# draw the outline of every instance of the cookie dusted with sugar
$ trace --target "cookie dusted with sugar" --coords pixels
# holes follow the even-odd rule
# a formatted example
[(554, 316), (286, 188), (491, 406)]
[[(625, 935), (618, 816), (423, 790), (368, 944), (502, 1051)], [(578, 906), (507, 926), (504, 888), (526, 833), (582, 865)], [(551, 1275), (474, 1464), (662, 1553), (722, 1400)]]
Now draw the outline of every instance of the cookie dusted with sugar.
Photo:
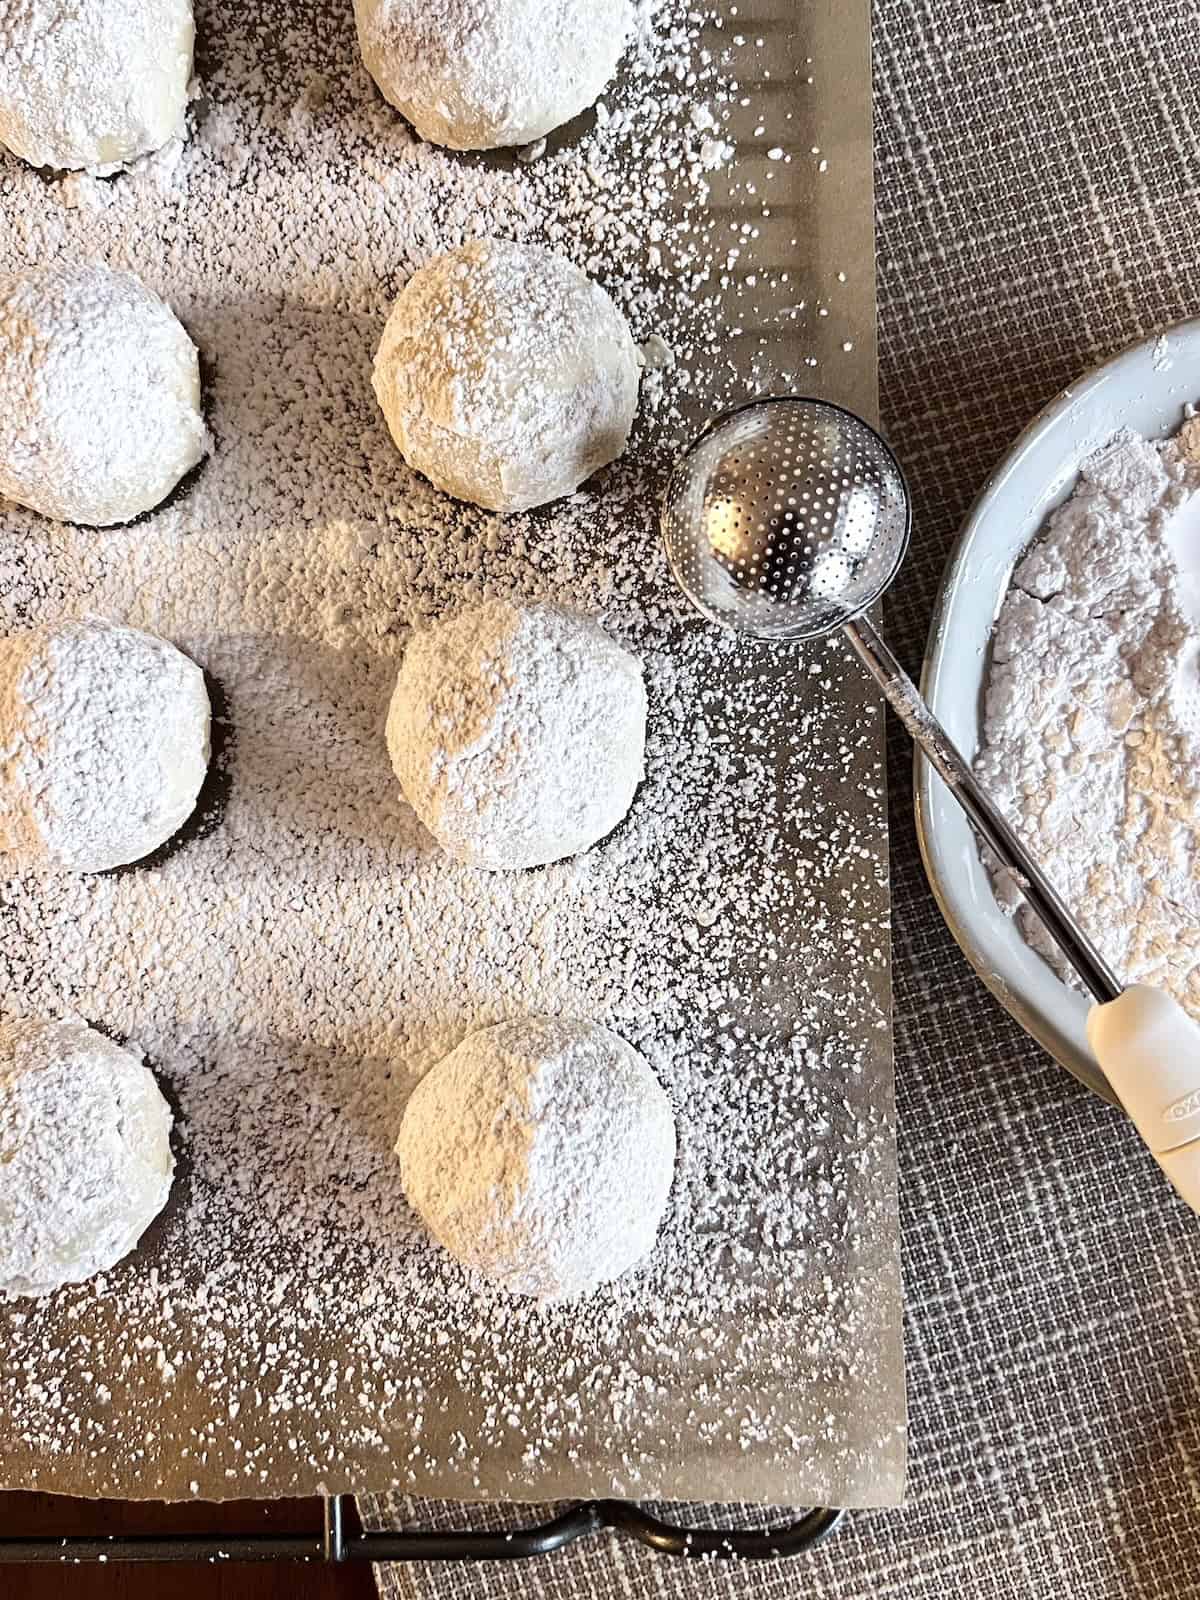
[(103, 172), (157, 149), (182, 132), (192, 66), (194, 29), (191, 0), (13, 0), (0, 7), (0, 143), (33, 166)]
[(624, 318), (607, 293), (572, 264), (542, 247), (479, 239), (440, 256), (414, 274), (400, 294), (385, 327), (374, 365), (373, 385), (394, 441), (407, 462), (447, 493), (497, 512), (525, 510), (565, 495), (624, 450), (637, 406), (641, 358)]
[(86, 1025), (31, 1020), (0, 1024), (0, 1299), (45, 1295), (109, 1269), (130, 1251), (168, 1199), (174, 1166), (170, 1145), (172, 1114), (151, 1073), (129, 1052)]
[(104, 526), (127, 521), (158, 505), (208, 450), (208, 436), (201, 413), (198, 352), (168, 306), (131, 274), (94, 263), (56, 265), (0, 279), (0, 494), (58, 521)]
[(461, 1262), (511, 1293), (549, 1299), (581, 1296), (624, 1273), (652, 1250), (672, 1181), (676, 1140), (671, 1104), (644, 1058), (621, 1039), (596, 1023), (530, 1018), (500, 1024), (472, 1034), (427, 1074), (408, 1101), (396, 1146), (406, 1196), (439, 1243)]
[(91, 617), (16, 634), (0, 641), (0, 860), (8, 853), (18, 869), (45, 863), (86, 873), (141, 860), (172, 836), (192, 813), (206, 774), (210, 748), (210, 704), (201, 669), (171, 644), (147, 633)]
[(397, 108), (424, 139), (456, 149), (481, 149), (530, 143), (565, 123), (594, 102), (613, 75), (631, 29), (633, 10), (630, 0), (355, 0), (355, 14), (363, 61), (386, 99)]
[(477, 868), (516, 869), (537, 866), (586, 850), (611, 831), (626, 815), (643, 772), (647, 700), (639, 661), (592, 622), (555, 606), (489, 601), (442, 620), (409, 642), (387, 717), (387, 747), (406, 798), (421, 821), (450, 855)]

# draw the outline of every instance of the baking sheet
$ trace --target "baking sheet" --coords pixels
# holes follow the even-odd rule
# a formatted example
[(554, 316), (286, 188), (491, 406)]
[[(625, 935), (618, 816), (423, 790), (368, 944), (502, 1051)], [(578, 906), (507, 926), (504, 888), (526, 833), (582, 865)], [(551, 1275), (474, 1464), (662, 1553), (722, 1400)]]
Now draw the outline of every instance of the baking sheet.
[[(712, 407), (763, 389), (812, 389), (871, 414), (875, 400), (868, 10), (865, 0), (720, 8), (690, 45), (701, 86), (663, 78), (663, 107), (705, 165), (704, 137), (729, 142), (733, 157), (677, 192), (692, 232), (667, 231), (659, 262), (621, 263), (643, 289), (623, 299), (640, 339), (668, 301), (674, 365), (655, 378), (667, 401), (645, 406), (630, 452), (593, 495), (527, 524), (530, 589), (545, 590), (547, 558), (592, 542), (589, 561), (558, 579), (641, 650), (659, 694), (642, 815), (671, 784), (693, 786), (695, 826), (664, 844), (657, 895), (655, 956), (685, 974), (701, 946), (724, 963), (720, 991), (705, 1023), (640, 987), (635, 931), (617, 997), (564, 956), (551, 1006), (598, 1014), (646, 1051), (676, 1101), (683, 1155), (663, 1243), (647, 1271), (575, 1319), (506, 1307), (468, 1283), (424, 1291), (378, 1213), (395, 1181), (385, 1152), (346, 1132), (345, 1181), (330, 1190), (326, 1217), (278, 1215), (272, 1260), (244, 1254), (213, 1177), (239, 1148), (252, 1186), (257, 1118), (327, 1132), (293, 1104), (379, 1102), (388, 1030), (357, 1006), (367, 980), (314, 999), (311, 1035), (276, 1025), (271, 974), (253, 955), (269, 928), (236, 928), (227, 984), (198, 1016), (185, 976), (130, 934), (132, 909), (209, 886), (229, 907), (249, 881), (285, 920), (306, 889), (278, 870), (270, 845), (305, 829), (312, 742), (338, 739), (347, 826), (361, 832), (361, 875), (389, 867), (389, 841), (370, 804), (388, 783), (373, 725), (337, 729), (339, 695), (385, 688), (399, 640), (377, 670), (358, 666), (353, 635), (332, 649), (318, 620), (281, 607), (275, 629), (263, 628), (282, 542), (314, 562), (364, 509), (342, 467), (349, 456), (378, 496), (378, 540), (420, 535), (365, 380), (388, 302), (408, 272), (368, 220), (356, 260), (330, 218), (364, 204), (363, 173), (374, 162), (383, 205), (392, 173), (418, 158), (429, 174), (428, 250), (472, 228), (461, 172), (511, 176), (508, 204), (519, 234), (522, 173), (510, 157), (460, 158), (413, 148), (363, 78), (347, 16), (296, 3), (257, 21), (219, 4), (200, 13), (202, 98), (190, 147), (113, 200), (85, 183), (55, 187), (5, 161), (1, 178), (22, 196), (0, 230), (0, 265), (93, 252), (137, 269), (175, 305), (205, 354), (218, 449), (189, 500), (88, 546), (8, 507), (0, 513), (6, 626), (92, 604), (171, 635), (203, 661), (230, 694), (229, 799), (218, 827), (147, 879), (103, 885), (91, 952), (70, 936), (73, 899), (24, 877), (6, 886), (7, 1015), (50, 1009), (90, 1017), (143, 1046), (184, 1113), (181, 1179), (169, 1212), (107, 1283), (0, 1310), (3, 1484), (77, 1494), (216, 1498), (391, 1487), (461, 1498), (615, 1494), (845, 1504), (894, 1503), (903, 1489), (904, 1415), (890, 1043), (882, 719), (874, 695), (836, 640), (794, 656), (720, 639), (676, 604), (655, 545), (655, 497), (676, 444)], [(181, 590), (202, 508), (243, 490), (253, 451), (237, 430), (265, 386), (280, 420), (252, 449), (295, 455), (293, 496), (255, 517), (265, 554), (235, 549), (207, 595)], [(592, 116), (552, 139), (549, 153), (589, 145), (620, 165), (623, 111), (645, 102), (646, 82), (628, 75)], [(327, 375), (331, 399), (319, 438), (287, 422), (292, 364)], [(607, 935), (629, 913), (613, 842), (595, 853)], [(291, 673), (306, 717), (281, 730), (255, 685)], [(649, 551), (637, 593), (604, 582), (615, 537)], [(467, 994), (454, 1020), (461, 1034), (512, 1005), (512, 996)], [(206, 1276), (245, 1309), (215, 1330), (196, 1293)], [(549, 240), (608, 281), (602, 247), (588, 253), (567, 223)], [(464, 560), (485, 563), (490, 518), (463, 524)], [(53, 982), (21, 944), (63, 950)], [(197, 235), (213, 272), (202, 288), (188, 254)], [(220, 169), (228, 186), (216, 205), (196, 206)], [(143, 1288), (149, 1273), (178, 1280), (175, 1297)], [(34, 183), (54, 223), (30, 223)], [(350, 1022), (322, 1033), (322, 1017), (344, 1003)], [(300, 913), (301, 938), (338, 937)], [(195, 1084), (218, 1085), (217, 1105), (197, 1103)], [(695, 104), (713, 107), (715, 127), (695, 128)], [(105, 960), (125, 963), (127, 984), (102, 974)], [(610, 504), (633, 523), (613, 533)]]

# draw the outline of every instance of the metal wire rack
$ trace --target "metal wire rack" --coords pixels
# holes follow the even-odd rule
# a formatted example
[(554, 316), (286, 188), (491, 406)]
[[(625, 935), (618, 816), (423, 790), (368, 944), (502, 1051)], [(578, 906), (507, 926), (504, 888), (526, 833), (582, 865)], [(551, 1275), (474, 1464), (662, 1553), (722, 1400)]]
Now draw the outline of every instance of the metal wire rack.
[(762, 1530), (689, 1527), (667, 1521), (630, 1502), (608, 1498), (579, 1502), (548, 1521), (513, 1530), (432, 1531), (428, 1530), (371, 1531), (347, 1528), (347, 1507), (353, 1497), (338, 1495), (324, 1498), (322, 1524), (311, 1533), (216, 1535), (117, 1535), (109, 1537), (0, 1536), (0, 1564), (119, 1562), (144, 1563), (299, 1561), (338, 1564), (353, 1562), (458, 1562), (523, 1560), (564, 1550), (583, 1538), (610, 1529), (664, 1555), (692, 1558), (763, 1560), (795, 1555), (816, 1545), (834, 1531), (845, 1513), (838, 1508), (815, 1508), (789, 1523)]

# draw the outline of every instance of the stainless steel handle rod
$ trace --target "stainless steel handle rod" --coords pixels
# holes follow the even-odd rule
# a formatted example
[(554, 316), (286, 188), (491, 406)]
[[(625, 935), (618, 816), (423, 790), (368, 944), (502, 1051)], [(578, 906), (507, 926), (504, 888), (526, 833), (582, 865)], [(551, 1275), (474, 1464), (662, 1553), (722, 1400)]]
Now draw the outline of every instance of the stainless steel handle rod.
[(1110, 1002), (1122, 994), (1122, 986), (1000, 811), (978, 784), (971, 768), (938, 721), (884, 639), (866, 617), (860, 617), (844, 624), (844, 633), (919, 747), (931, 762), (985, 844), (1005, 867), (1015, 874), (1027, 901), (1098, 1004)]

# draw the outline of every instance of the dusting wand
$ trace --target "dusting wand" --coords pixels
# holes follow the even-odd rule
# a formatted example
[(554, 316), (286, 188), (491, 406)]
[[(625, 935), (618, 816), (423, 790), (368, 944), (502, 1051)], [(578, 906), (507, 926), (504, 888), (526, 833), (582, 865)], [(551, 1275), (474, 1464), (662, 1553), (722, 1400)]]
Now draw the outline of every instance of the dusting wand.
[(1030, 906), (1094, 1000), (1086, 1030), (1101, 1067), (1142, 1137), (1186, 1203), (1200, 1211), (1200, 1028), (1167, 993), (1137, 985), (1124, 989), (990, 797), (867, 615), (899, 572), (911, 535), (911, 500), (899, 463), (879, 434), (855, 414), (822, 400), (788, 396), (755, 401), (718, 416), (693, 442), (671, 471), (662, 507), (662, 533), (670, 568), (684, 593), (701, 614), (739, 633), (764, 640), (799, 641), (818, 638), (840, 629), (995, 858), (1013, 874)]

